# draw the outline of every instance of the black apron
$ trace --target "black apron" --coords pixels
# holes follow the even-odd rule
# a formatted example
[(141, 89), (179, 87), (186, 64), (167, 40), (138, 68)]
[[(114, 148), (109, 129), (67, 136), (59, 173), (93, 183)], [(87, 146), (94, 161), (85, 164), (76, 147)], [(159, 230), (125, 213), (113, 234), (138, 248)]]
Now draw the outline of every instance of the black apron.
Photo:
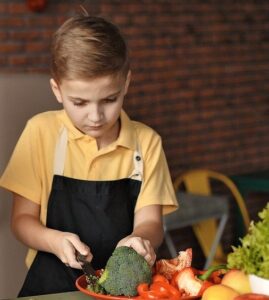
[[(71, 232), (77, 234), (83, 242), (90, 246), (93, 256), (92, 264), (95, 269), (104, 268), (108, 259), (111, 255), (117, 244), (120, 240), (128, 235), (133, 231), (134, 211), (138, 195), (140, 191), (143, 168), (143, 163), (139, 151), (134, 151), (134, 171), (128, 178), (110, 181), (93, 181), (81, 180), (65, 177), (59, 174), (63, 174), (64, 165), (67, 143), (67, 130), (64, 128), (61, 133), (55, 152), (55, 160), (54, 165), (55, 169), (51, 192), (49, 197), (47, 215), (47, 222), (46, 226), (57, 230)], [(63, 263), (54, 255), (46, 252), (38, 251), (36, 256), (27, 274), (25, 281), (18, 297), (39, 295), (73, 291), (76, 290), (75, 281), (82, 274), (81, 270), (75, 269), (68, 267)]]

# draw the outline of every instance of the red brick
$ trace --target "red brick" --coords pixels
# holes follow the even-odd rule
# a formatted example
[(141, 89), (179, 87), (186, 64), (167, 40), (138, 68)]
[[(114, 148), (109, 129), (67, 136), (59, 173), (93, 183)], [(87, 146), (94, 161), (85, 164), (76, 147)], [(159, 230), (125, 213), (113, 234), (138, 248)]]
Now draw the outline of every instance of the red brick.
[(2, 40), (2, 41), (7, 39), (8, 37), (8, 32), (6, 31), (0, 31), (0, 40)]
[(9, 54), (14, 53), (18, 53), (22, 51), (23, 50), (23, 46), (22, 44), (14, 43), (6, 42), (8, 43), (0, 43), (0, 53), (8, 55)]
[(25, 25), (26, 24), (25, 19), (18, 17), (7, 17), (5, 16), (0, 18), (0, 28), (6, 28), (8, 31), (8, 28), (23, 28)]
[(6, 3), (0, 3), (0, 13), (3, 14), (1, 13), (6, 13), (8, 10), (8, 4)]
[(8, 12), (11, 14), (26, 14), (28, 11), (27, 6), (25, 2), (21, 3), (9, 3), (8, 6)]
[(48, 52), (49, 50), (49, 44), (45, 44), (42, 42), (31, 42), (33, 43), (28, 43), (25, 45), (25, 49), (26, 51), (31, 53), (40, 52)]
[(22, 65), (26, 66), (27, 64), (27, 58), (25, 56), (21, 55), (12, 55), (14, 56), (10, 56), (8, 62), (9, 60), (10, 65), (13, 66), (11, 65), (18, 66), (22, 66)]

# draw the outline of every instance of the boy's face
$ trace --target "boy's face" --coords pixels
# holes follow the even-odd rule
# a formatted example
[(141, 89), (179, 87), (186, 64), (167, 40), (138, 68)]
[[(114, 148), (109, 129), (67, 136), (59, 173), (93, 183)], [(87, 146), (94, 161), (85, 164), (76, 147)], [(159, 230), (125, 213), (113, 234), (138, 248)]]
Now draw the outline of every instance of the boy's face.
[(124, 97), (127, 92), (131, 75), (129, 71), (127, 78), (120, 76), (116, 77), (110, 76), (106, 76), (94, 79), (84, 80), (63, 80), (59, 86), (52, 78), (50, 82), (52, 89), (58, 101), (63, 104), (63, 107), (76, 128), (82, 132), (96, 139), (99, 149), (104, 147), (116, 140), (118, 136), (120, 127), (119, 120), (120, 113), (123, 103)]

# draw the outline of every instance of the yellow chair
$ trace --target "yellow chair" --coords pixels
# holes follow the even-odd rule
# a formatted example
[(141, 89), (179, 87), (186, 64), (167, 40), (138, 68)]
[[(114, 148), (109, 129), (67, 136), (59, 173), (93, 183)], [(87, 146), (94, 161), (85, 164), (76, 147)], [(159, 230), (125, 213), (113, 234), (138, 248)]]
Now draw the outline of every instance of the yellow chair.
[[(225, 175), (214, 171), (203, 169), (196, 169), (185, 172), (176, 178), (174, 182), (174, 187), (176, 191), (180, 190), (184, 184), (186, 192), (194, 194), (207, 195), (212, 195), (212, 185), (211, 180), (217, 180), (223, 183), (230, 191), (236, 201), (242, 217), (242, 222), (246, 233), (250, 223), (249, 215), (243, 199), (235, 184), (232, 181), (232, 180)], [(201, 246), (203, 252), (206, 257), (208, 257), (210, 250), (212, 242), (216, 234), (217, 226), (215, 218), (208, 220), (202, 221), (197, 224), (193, 225), (194, 232)], [(226, 257), (220, 245), (218, 245), (215, 256), (214, 261), (215, 264), (221, 263), (226, 261)]]

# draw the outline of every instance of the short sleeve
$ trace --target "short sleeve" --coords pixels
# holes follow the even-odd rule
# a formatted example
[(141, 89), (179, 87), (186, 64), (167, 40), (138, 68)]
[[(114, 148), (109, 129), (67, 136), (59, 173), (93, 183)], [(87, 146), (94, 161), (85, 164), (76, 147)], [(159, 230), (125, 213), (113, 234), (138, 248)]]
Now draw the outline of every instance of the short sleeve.
[(19, 139), (16, 145), (9, 162), (0, 180), (0, 186), (10, 191), (18, 194), (40, 205), (41, 197), (41, 181), (39, 177), (39, 165), (37, 161), (37, 151), (36, 142), (38, 138), (36, 131), (29, 121), (28, 122)]
[(161, 139), (156, 133), (151, 140), (147, 152), (143, 154), (144, 171), (141, 189), (137, 202), (135, 210), (139, 210), (141, 208), (147, 205), (154, 205), (158, 204), (163, 206), (163, 214), (169, 213), (177, 209), (178, 205), (171, 179), (169, 170), (166, 158), (162, 146)]

